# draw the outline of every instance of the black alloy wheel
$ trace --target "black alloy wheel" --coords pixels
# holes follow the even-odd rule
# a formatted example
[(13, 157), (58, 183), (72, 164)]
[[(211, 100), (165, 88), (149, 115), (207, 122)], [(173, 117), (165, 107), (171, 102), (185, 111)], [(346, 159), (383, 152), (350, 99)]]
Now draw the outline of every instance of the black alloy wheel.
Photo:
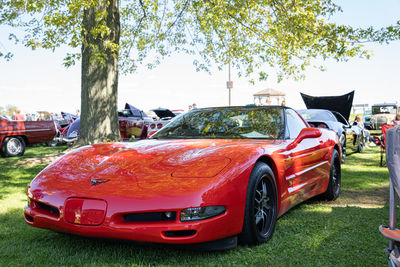
[(341, 164), (339, 156), (339, 154), (337, 150), (333, 150), (332, 155), (330, 170), (330, 174), (328, 187), (326, 191), (323, 195), (324, 198), (330, 201), (335, 200), (338, 196), (339, 198), (341, 187)]
[(24, 154), (25, 150), (25, 142), (23, 138), (19, 136), (12, 136), (10, 137), (6, 137), (3, 142), (1, 149), (1, 154), (5, 157), (10, 157), (21, 156)]
[(274, 231), (277, 218), (277, 189), (273, 173), (270, 167), (266, 164), (262, 162), (257, 162), (250, 176), (246, 198), (246, 206), (243, 226), (242, 231), (239, 236), (239, 241), (247, 245), (254, 245), (268, 241), (271, 237)]

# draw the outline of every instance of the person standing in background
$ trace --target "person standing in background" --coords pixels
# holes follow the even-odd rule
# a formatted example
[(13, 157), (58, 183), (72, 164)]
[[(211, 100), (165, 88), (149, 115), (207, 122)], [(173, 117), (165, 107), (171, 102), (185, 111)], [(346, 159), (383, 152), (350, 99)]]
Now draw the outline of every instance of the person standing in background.
[(394, 119), (394, 120), (391, 121), (391, 124), (394, 125), (400, 125), (400, 113), (397, 113)]
[(354, 120), (353, 125), (358, 126), (363, 132), (363, 134), (365, 138), (365, 148), (369, 148), (369, 146), (367, 145), (374, 146), (375, 146), (375, 144), (372, 137), (371, 137), (370, 133), (364, 126), (361, 115), (357, 115)]
[(25, 119), (24, 115), (21, 113), (21, 110), (17, 110), (17, 114), (14, 116), (14, 120), (24, 121)]
[(27, 113), (26, 116), (26, 121), (32, 121), (32, 117), (30, 113)]

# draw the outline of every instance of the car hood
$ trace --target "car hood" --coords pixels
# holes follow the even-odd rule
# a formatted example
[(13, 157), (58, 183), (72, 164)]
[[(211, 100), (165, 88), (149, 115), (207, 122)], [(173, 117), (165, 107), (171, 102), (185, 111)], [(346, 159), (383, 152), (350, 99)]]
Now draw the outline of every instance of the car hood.
[(324, 109), (338, 112), (348, 121), (350, 116), (354, 95), (354, 91), (347, 94), (339, 96), (321, 96), (319, 97), (307, 95), (303, 93), (300, 93), (307, 108), (308, 109)]
[(176, 116), (173, 112), (168, 109), (164, 108), (157, 108), (155, 109), (150, 110), (154, 112), (155, 112), (158, 117), (161, 118), (172, 118)]
[[(283, 141), (263, 141), (263, 146), (250, 141), (230, 140), (155, 140), (149, 139), (131, 143), (110, 143), (87, 146), (70, 153), (61, 158), (42, 171), (31, 183), (30, 187), (35, 196), (40, 198), (44, 192), (64, 195), (63, 199), (73, 196), (88, 197), (111, 196), (128, 196), (133, 194), (137, 197), (175, 196), (208, 189), (211, 184), (225, 176), (230, 176), (230, 171), (234, 169), (236, 173), (242, 173), (255, 163), (251, 158), (256, 157), (264, 153), (266, 149), (271, 149)], [(92, 179), (99, 181), (98, 185), (93, 185)], [(232, 164), (232, 168), (226, 167)]]

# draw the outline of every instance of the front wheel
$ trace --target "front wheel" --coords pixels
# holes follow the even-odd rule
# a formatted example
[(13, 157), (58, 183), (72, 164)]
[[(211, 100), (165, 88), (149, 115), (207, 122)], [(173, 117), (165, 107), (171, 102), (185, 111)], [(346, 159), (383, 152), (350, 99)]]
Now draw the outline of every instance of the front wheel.
[(332, 155), (331, 161), (330, 172), (329, 182), (327, 190), (323, 195), (324, 198), (330, 201), (334, 200), (339, 196), (341, 187), (341, 164), (339, 156), (339, 154), (337, 150), (333, 150)]
[(1, 149), (1, 154), (6, 157), (10, 157), (21, 156), (24, 154), (25, 150), (25, 142), (23, 138), (19, 136), (12, 136), (10, 137), (6, 137), (3, 142)]
[(257, 162), (254, 167), (250, 176), (246, 197), (246, 202), (244, 219), (242, 231), (239, 235), (239, 241), (244, 244), (249, 245), (256, 245), (268, 241), (271, 237), (274, 231), (277, 218), (277, 190), (274, 175), (270, 167), (266, 164), (262, 162)]

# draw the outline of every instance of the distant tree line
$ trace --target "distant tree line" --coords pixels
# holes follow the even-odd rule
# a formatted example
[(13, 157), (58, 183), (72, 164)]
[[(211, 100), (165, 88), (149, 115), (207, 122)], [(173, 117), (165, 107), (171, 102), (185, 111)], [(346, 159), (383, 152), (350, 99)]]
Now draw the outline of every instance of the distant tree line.
[(17, 113), (18, 108), (16, 106), (12, 105), (7, 105), (4, 107), (0, 106), (0, 115), (7, 116), (9, 118), (10, 118)]

